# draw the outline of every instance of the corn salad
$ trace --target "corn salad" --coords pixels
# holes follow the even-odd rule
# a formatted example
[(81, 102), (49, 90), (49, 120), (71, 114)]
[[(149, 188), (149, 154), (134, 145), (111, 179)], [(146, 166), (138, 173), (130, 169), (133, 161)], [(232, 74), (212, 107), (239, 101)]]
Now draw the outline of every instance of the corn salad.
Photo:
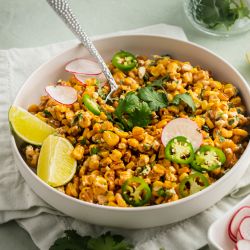
[[(203, 136), (202, 145), (210, 145), (221, 149), (226, 157), (226, 163), (212, 171), (202, 173), (208, 180), (209, 184), (213, 183), (227, 172), (237, 161), (247, 146), (249, 135), (248, 131), (249, 125), (249, 119), (246, 115), (246, 108), (234, 84), (221, 82), (213, 78), (210, 72), (197, 66), (193, 66), (188, 62), (179, 61), (167, 56), (155, 56), (151, 58), (144, 56), (136, 56), (136, 66), (129, 70), (121, 70), (112, 63), (108, 65), (119, 88), (113, 95), (112, 102), (105, 103), (104, 99), (109, 92), (109, 84), (101, 84), (96, 78), (89, 78), (83, 85), (73, 74), (68, 81), (60, 80), (57, 84), (70, 86), (77, 90), (79, 100), (71, 105), (63, 105), (48, 96), (42, 96), (39, 104), (32, 104), (27, 110), (56, 129), (57, 134), (68, 139), (75, 148), (70, 154), (77, 160), (77, 172), (71, 181), (64, 186), (57, 187), (58, 190), (68, 195), (84, 201), (104, 205), (122, 207), (132, 206), (124, 198), (122, 191), (123, 184), (128, 180), (134, 177), (140, 177), (149, 186), (152, 194), (146, 205), (155, 205), (175, 201), (181, 198), (179, 190), (180, 182), (194, 173), (194, 171), (189, 164), (178, 164), (165, 158), (164, 147), (161, 141), (162, 129), (172, 120), (178, 118), (188, 118), (195, 122)], [(134, 93), (157, 80), (162, 80), (162, 86), (156, 90), (160, 93), (164, 93), (168, 101), (168, 105), (150, 113), (150, 123), (145, 126), (136, 126), (126, 129), (116, 120), (115, 113), (120, 100), (124, 99), (127, 93)], [(30, 166), (36, 168), (40, 148), (29, 144), (24, 150), (25, 159)], [(192, 97), (195, 107), (195, 111), (191, 110), (184, 101), (177, 105), (171, 104), (176, 95), (187, 93)], [(100, 115), (95, 115), (83, 104), (82, 98), (84, 94), (88, 94), (100, 107)]]

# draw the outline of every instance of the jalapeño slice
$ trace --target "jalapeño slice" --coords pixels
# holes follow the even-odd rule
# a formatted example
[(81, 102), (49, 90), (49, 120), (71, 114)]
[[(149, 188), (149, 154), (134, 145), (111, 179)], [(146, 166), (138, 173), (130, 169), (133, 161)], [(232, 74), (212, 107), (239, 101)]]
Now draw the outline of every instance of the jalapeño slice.
[(92, 113), (96, 115), (100, 115), (100, 111), (99, 106), (88, 94), (84, 94), (82, 100), (87, 109), (92, 112)]
[(123, 71), (128, 71), (132, 69), (136, 66), (137, 62), (137, 61), (134, 55), (129, 52), (125, 51), (120, 51), (115, 54), (112, 59), (112, 64), (119, 69)]
[(188, 164), (192, 162), (194, 158), (194, 152), (192, 144), (190, 143), (186, 137), (180, 136), (178, 136), (170, 140), (166, 146), (165, 151), (165, 157), (169, 160), (176, 163), (183, 164)]
[(132, 177), (125, 181), (125, 182), (122, 186), (122, 195), (124, 199), (126, 202), (127, 203), (133, 206), (140, 206), (144, 205), (149, 202), (149, 201), (151, 197), (151, 190), (147, 183), (141, 178), (137, 177)]
[(200, 191), (206, 187), (209, 186), (209, 182), (208, 180), (203, 174), (199, 173), (195, 173), (193, 174), (192, 174), (181, 181), (179, 187), (179, 191), (180, 195), (182, 198), (193, 194)]
[(191, 164), (192, 168), (198, 171), (210, 171), (215, 170), (215, 169), (220, 167), (225, 163), (226, 159), (225, 155), (221, 149), (212, 146), (206, 145), (202, 146), (201, 146), (199, 150), (195, 154), (193, 162)]

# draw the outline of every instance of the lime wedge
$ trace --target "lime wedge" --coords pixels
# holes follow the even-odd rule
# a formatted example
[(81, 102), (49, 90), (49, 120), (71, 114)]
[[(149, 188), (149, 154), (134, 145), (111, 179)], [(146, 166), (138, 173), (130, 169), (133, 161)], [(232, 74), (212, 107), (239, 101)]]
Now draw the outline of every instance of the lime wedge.
[(8, 116), (9, 116), (9, 120), (14, 131), (18, 136), (26, 142), (36, 145), (41, 145), (45, 138), (46, 138), (51, 134), (55, 133), (55, 129), (35, 116), (31, 114), (27, 111), (20, 107), (15, 106), (11, 106)]
[(246, 53), (246, 57), (249, 64), (250, 64), (250, 51)]
[(45, 182), (53, 187), (56, 187), (64, 185), (72, 179), (76, 171), (77, 162), (72, 156), (71, 158), (71, 153), (74, 148), (70, 142), (65, 138), (53, 135), (49, 135), (44, 141), (40, 153), (38, 161), (37, 171), (37, 175)]

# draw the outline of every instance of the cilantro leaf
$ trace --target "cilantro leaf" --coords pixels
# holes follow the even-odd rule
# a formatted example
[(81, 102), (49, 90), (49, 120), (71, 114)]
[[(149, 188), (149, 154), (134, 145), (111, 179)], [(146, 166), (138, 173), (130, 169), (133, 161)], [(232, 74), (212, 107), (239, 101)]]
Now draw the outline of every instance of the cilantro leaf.
[(72, 120), (72, 125), (75, 125), (79, 120), (83, 119), (83, 114), (81, 113), (79, 113), (75, 115), (73, 121)]
[(115, 111), (115, 115), (119, 118), (121, 117), (123, 113), (129, 113), (133, 112), (136, 107), (139, 103), (140, 101), (137, 95), (133, 92), (129, 92), (124, 99), (120, 99), (118, 105), (118, 106)]
[(181, 100), (182, 101), (184, 102), (191, 108), (193, 112), (196, 110), (195, 104), (192, 98), (189, 93), (185, 93), (183, 94), (179, 94), (175, 95), (175, 96), (172, 102), (175, 105), (179, 105)]
[(51, 113), (47, 110), (45, 109), (43, 112), (45, 116), (46, 117), (50, 117), (51, 115)]
[(129, 117), (133, 125), (133, 127), (136, 126), (144, 127), (148, 125), (150, 123), (151, 119), (151, 110), (146, 102), (141, 102), (132, 113), (129, 114)]
[(166, 76), (161, 78), (154, 81), (150, 84), (147, 86), (154, 87), (158, 87), (163, 88), (164, 82), (169, 80), (170, 76), (169, 78), (169, 75)]
[(104, 234), (95, 239), (90, 239), (88, 243), (88, 249), (91, 250), (130, 250), (132, 249), (132, 245), (128, 244), (121, 235), (112, 235), (110, 234), (112, 233), (108, 232)]
[(140, 102), (140, 101), (138, 97), (135, 93), (131, 92), (129, 92), (126, 96), (125, 103), (126, 101), (124, 108), (125, 112), (130, 113), (132, 113), (137, 107), (138, 109), (138, 106)]
[(132, 250), (133, 246), (124, 240), (124, 237), (120, 235), (111, 235), (110, 231), (96, 238), (92, 238), (91, 236), (85, 236), (83, 237), (78, 234), (75, 230), (66, 230), (65, 232), (65, 236), (56, 240), (53, 245), (48, 249), (51, 250)]
[(53, 245), (48, 249), (51, 250), (87, 250), (88, 244), (88, 243), (91, 238), (90, 236), (85, 236), (83, 237), (78, 234), (75, 230), (66, 230), (65, 232), (65, 236), (56, 240)]
[(168, 105), (168, 101), (165, 93), (155, 91), (153, 88), (149, 87), (144, 87), (139, 90), (139, 96), (143, 101), (147, 102), (149, 106), (152, 111), (156, 111), (167, 106)]
[(90, 151), (90, 155), (94, 155), (99, 153), (100, 152), (100, 148), (96, 147), (92, 147)]
[(147, 103), (146, 103), (139, 99), (139, 97), (133, 92), (129, 92), (125, 97), (124, 99), (120, 99), (117, 107), (114, 113), (120, 122), (124, 127), (125, 130), (129, 130), (131, 129), (135, 126), (146, 126), (150, 123), (151, 119), (151, 111)]

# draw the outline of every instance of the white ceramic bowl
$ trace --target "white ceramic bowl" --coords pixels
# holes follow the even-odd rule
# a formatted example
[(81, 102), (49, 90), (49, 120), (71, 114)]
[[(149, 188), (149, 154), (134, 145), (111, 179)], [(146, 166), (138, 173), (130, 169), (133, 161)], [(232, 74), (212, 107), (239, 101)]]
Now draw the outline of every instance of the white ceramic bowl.
[[(128, 208), (122, 208), (102, 206), (81, 201), (63, 194), (57, 191), (39, 179), (31, 169), (27, 165), (19, 153), (14, 137), (12, 137), (12, 145), (16, 163), (21, 173), (28, 184), (42, 199), (57, 209), (70, 216), (95, 224), (126, 228), (145, 228), (163, 225), (179, 221), (194, 215), (206, 209), (218, 201), (230, 191), (244, 173), (247, 167), (250, 155), (250, 149), (249, 145), (235, 166), (224, 176), (215, 183), (202, 191), (186, 198), (167, 204), (144, 207)], [(123, 49), (136, 54), (146, 55), (163, 54), (169, 54), (174, 58), (185, 61), (189, 61), (194, 65), (199, 65), (211, 71), (216, 79), (234, 83), (241, 93), (247, 107), (250, 107), (250, 93), (248, 85), (236, 70), (221, 58), (208, 50), (192, 43), (174, 39), (159, 36), (141, 35), (129, 35), (127, 36), (114, 36), (96, 40), (95, 45), (105, 60), (110, 60), (112, 55), (119, 50)], [(44, 88), (47, 84), (64, 78), (68, 76), (64, 69), (66, 63), (75, 58), (82, 57), (89, 57), (88, 53), (83, 46), (77, 45), (54, 58), (37, 69), (29, 78), (20, 90), (13, 104), (26, 108), (33, 103), (39, 103), (39, 97), (44, 93)]]

